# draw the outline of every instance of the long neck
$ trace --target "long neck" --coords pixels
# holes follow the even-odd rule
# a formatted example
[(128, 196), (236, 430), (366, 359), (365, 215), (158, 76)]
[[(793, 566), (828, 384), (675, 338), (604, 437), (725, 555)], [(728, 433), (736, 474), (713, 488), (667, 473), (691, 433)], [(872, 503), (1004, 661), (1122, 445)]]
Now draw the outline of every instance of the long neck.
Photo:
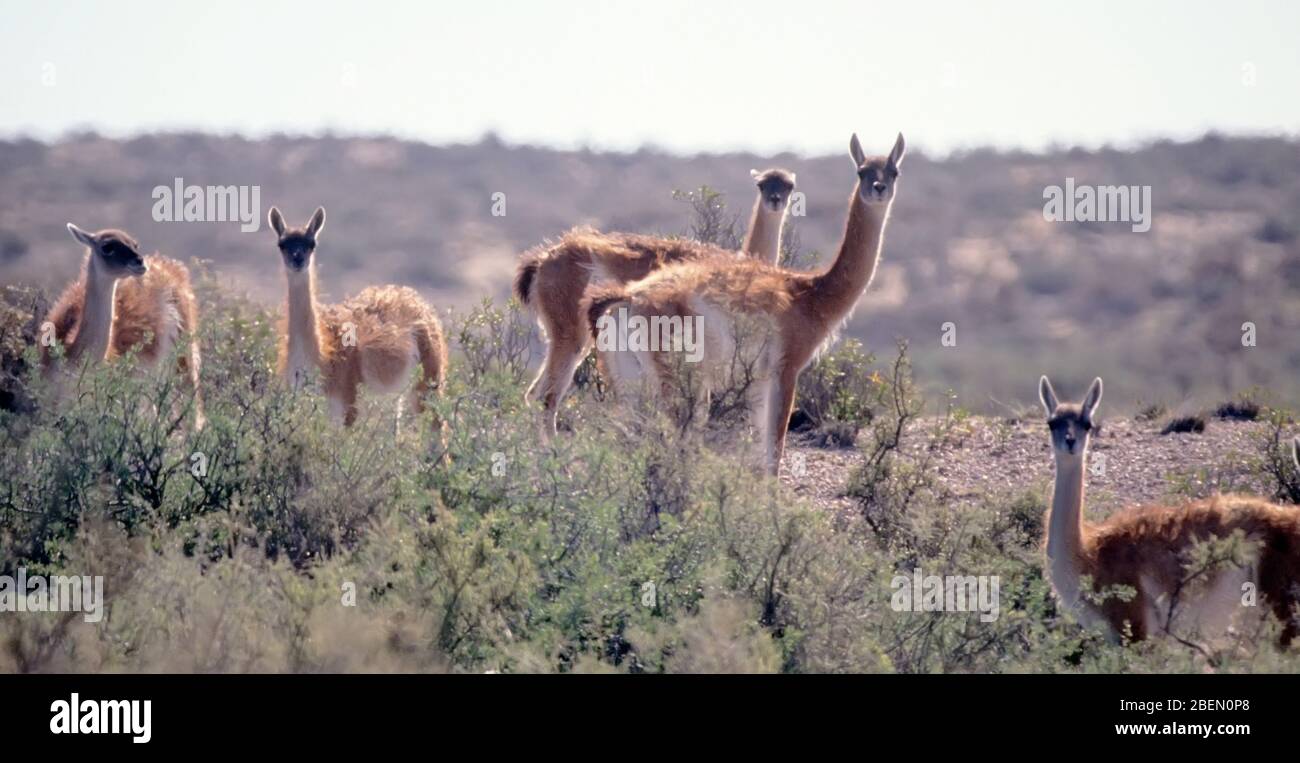
[(75, 361), (85, 359), (97, 362), (103, 359), (109, 346), (114, 315), (115, 295), (117, 280), (102, 271), (95, 256), (91, 254), (87, 259), (84, 270), (85, 294), (77, 333), (67, 350), (67, 359)]
[(761, 192), (752, 211), (748, 232), (744, 241), (743, 250), (756, 259), (775, 265), (779, 261), (782, 232), (785, 219), (785, 210), (773, 212), (765, 203)]
[(892, 201), (885, 204), (868, 204), (863, 201), (856, 186), (851, 199), (844, 237), (835, 260), (829, 269), (815, 277), (812, 292), (813, 298), (840, 313), (848, 312), (872, 280), (878, 261), (885, 227)]
[(1050, 516), (1047, 531), (1047, 556), (1054, 560), (1078, 560), (1081, 556), (1083, 541), (1082, 513), (1084, 494), (1084, 471), (1085, 457), (1073, 458), (1062, 458), (1058, 456), (1056, 460), (1056, 475)]
[(313, 261), (305, 270), (297, 272), (286, 271), (288, 288), (287, 311), (287, 345), (290, 358), (304, 357), (314, 364), (319, 364), (321, 358), (316, 299), (316, 285), (315, 266)]

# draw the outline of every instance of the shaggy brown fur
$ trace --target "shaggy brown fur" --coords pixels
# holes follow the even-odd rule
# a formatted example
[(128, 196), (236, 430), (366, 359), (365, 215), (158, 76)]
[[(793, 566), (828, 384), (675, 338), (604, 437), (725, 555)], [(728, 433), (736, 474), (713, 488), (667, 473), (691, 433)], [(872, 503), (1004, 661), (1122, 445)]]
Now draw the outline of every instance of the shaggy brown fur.
[(288, 304), (280, 327), (279, 372), (290, 382), (298, 385), (311, 366), (321, 370), (324, 390), (336, 416), (347, 426), (355, 422), (359, 387), (364, 384), (386, 392), (405, 388), (416, 363), (422, 368), (420, 378), (411, 390), (410, 404), (415, 413), (423, 412), (425, 395), (443, 392), (448, 353), (442, 326), (433, 309), (412, 288), (395, 286), (370, 287), (339, 305), (319, 305), (316, 300), (315, 246), (326, 217), (322, 207), (303, 228), (287, 228), (278, 209), (272, 208), (268, 214), (272, 229), (276, 232), (288, 280)]
[[(1064, 605), (1084, 622), (1103, 622), (1113, 640), (1125, 635), (1135, 641), (1169, 630), (1172, 606), (1176, 608), (1173, 617), (1230, 619), (1234, 610), (1241, 610), (1242, 582), (1254, 583), (1263, 601), (1283, 625), (1280, 641), (1285, 647), (1296, 635), (1295, 605), (1300, 602), (1295, 585), (1300, 582), (1300, 511), (1248, 496), (1222, 495), (1177, 506), (1148, 506), (1129, 508), (1095, 524), (1083, 520), (1083, 477), (1094, 412), (1101, 397), (1101, 379), (1096, 380), (1082, 404), (1060, 404), (1045, 376), (1040, 381), (1040, 396), (1047, 412), (1056, 458), (1057, 474), (1045, 545), (1050, 581)], [(1257, 557), (1246, 567), (1211, 570), (1208, 580), (1191, 581), (1186, 554), (1198, 541), (1226, 537), (1239, 530), (1257, 546)], [(1081, 583), (1084, 576), (1092, 578), (1094, 592), (1127, 585), (1137, 592), (1128, 602), (1109, 595), (1099, 605), (1089, 601)], [(1220, 586), (1218, 600), (1209, 593)]]
[[(535, 309), (549, 345), (541, 370), (526, 392), (526, 399), (539, 398), (542, 404), (542, 435), (546, 437), (555, 433), (558, 406), (571, 384), (574, 371), (587, 354), (589, 343), (581, 306), (585, 288), (594, 280), (623, 284), (640, 279), (668, 264), (717, 255), (730, 264), (745, 261), (732, 252), (690, 240), (618, 233), (603, 234), (589, 227), (578, 227), (567, 232), (556, 243), (546, 243), (524, 254), (516, 270), (513, 292), (520, 302)], [(793, 173), (776, 169), (754, 175), (759, 192), (744, 250), (755, 257), (775, 261), (779, 256), (781, 227), (795, 179)]]
[[(845, 232), (837, 259), (822, 273), (803, 273), (749, 260), (739, 262), (714, 256), (678, 263), (631, 284), (590, 289), (587, 312), (590, 334), (603, 311), (625, 302), (630, 312), (644, 316), (704, 316), (705, 321), (731, 321), (743, 317), (767, 325), (769, 335), (760, 369), (766, 388), (763, 401), (756, 402), (753, 409), (766, 451), (766, 468), (774, 475), (779, 469), (798, 376), (823, 345), (831, 341), (873, 278), (905, 146), (901, 133), (890, 155), (867, 158), (854, 134), (849, 145), (859, 178), (851, 198)], [(663, 357), (669, 350), (651, 353), (651, 367), (640, 372), (658, 376), (673, 365)], [(712, 365), (729, 360), (716, 356), (720, 349), (705, 342), (704, 352)], [(706, 335), (716, 337), (731, 334), (725, 326), (706, 327)], [(658, 386), (668, 386), (661, 375)]]
[[(69, 224), (73, 237), (89, 248), (80, 278), (65, 289), (46, 318), (53, 325), (55, 338), (65, 346), (67, 360), (91, 362), (123, 356), (134, 350), (137, 362), (146, 367), (156, 367), (183, 337), (188, 337), (190, 352), (179, 354), (178, 365), (195, 392), (196, 428), (202, 428), (205, 422), (199, 383), (201, 357), (197, 341), (198, 313), (187, 267), (175, 260), (157, 254), (141, 257), (136, 240), (120, 230), (107, 229), (91, 234)], [(50, 369), (52, 358), (47, 347), (43, 347), (43, 363)]]
[(1137, 597), (1126, 603), (1111, 597), (1102, 604), (1103, 614), (1115, 629), (1130, 625), (1134, 640), (1147, 637), (1154, 628), (1146, 621), (1144, 609), (1157, 597), (1170, 595), (1187, 575), (1180, 553), (1199, 540), (1227, 536), (1237, 529), (1259, 544), (1259, 558), (1254, 580), (1263, 599), (1284, 627), (1279, 641), (1287, 646), (1296, 635), (1295, 606), (1300, 600), (1293, 588), (1300, 582), (1300, 512), (1250, 496), (1222, 495), (1182, 506), (1150, 506), (1130, 509), (1108, 518), (1103, 524), (1083, 527), (1083, 556), (1076, 563), (1092, 572), (1098, 588), (1125, 584), (1138, 590)]

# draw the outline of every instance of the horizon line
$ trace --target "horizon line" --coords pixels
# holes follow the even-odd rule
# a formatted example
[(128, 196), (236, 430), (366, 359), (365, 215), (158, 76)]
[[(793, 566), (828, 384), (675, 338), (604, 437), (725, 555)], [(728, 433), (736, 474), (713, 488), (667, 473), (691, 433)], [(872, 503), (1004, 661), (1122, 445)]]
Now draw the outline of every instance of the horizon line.
[[(485, 129), (474, 139), (435, 142), (426, 138), (389, 131), (370, 132), (326, 127), (316, 131), (269, 130), (265, 131), (215, 130), (183, 127), (117, 133), (86, 125), (69, 127), (54, 135), (41, 135), (33, 131), (0, 129), (0, 142), (10, 143), (33, 142), (49, 147), (93, 139), (127, 142), (149, 138), (191, 136), (259, 142), (277, 139), (298, 140), (353, 140), (392, 141), (442, 149), (488, 145), (508, 149), (623, 156), (647, 154), (686, 159), (743, 155), (776, 158), (788, 156), (814, 160), (836, 156), (839, 152), (812, 153), (787, 147), (773, 152), (764, 152), (750, 147), (726, 151), (705, 149), (683, 151), (648, 142), (633, 148), (576, 143), (567, 145), (508, 140), (497, 129)], [(1164, 144), (1187, 145), (1213, 140), (1235, 141), (1272, 140), (1300, 144), (1300, 131), (1290, 132), (1280, 129), (1238, 130), (1234, 131), (1209, 128), (1190, 135), (1152, 135), (1125, 141), (1105, 141), (1098, 143), (1051, 141), (1039, 148), (993, 143), (983, 143), (958, 146), (944, 152), (930, 149), (909, 139), (909, 152), (931, 161), (942, 161), (987, 153), (1008, 156), (1046, 157), (1082, 151), (1088, 153), (1136, 153)]]

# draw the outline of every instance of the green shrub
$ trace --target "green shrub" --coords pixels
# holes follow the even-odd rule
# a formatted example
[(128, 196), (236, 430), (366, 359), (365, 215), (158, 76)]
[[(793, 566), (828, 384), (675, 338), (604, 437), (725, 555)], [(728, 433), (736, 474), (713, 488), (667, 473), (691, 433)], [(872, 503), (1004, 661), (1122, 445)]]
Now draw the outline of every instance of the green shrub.
[(825, 446), (852, 447), (861, 428), (872, 421), (876, 407), (882, 403), (881, 394), (885, 386), (880, 374), (872, 369), (874, 357), (864, 351), (860, 343), (848, 338), (820, 357), (800, 375), (792, 426), (792, 430), (811, 432), (817, 444)]
[(1300, 473), (1295, 464), (1295, 444), (1287, 432), (1294, 423), (1294, 417), (1289, 411), (1279, 408), (1271, 408), (1265, 410), (1265, 419), (1267, 426), (1257, 438), (1258, 468), (1270, 481), (1275, 499), (1300, 505)]
[[(515, 307), (486, 304), (448, 321), (449, 336), (460, 338), (446, 389), (423, 418), (396, 417), (390, 399), (367, 401), (355, 426), (343, 429), (328, 422), (319, 390), (288, 391), (274, 378), (272, 315), (243, 298), (204, 287), (204, 390), (209, 426), (193, 433), (188, 389), (169, 374), (140, 376), (121, 364), (107, 364), (68, 379), (61, 397), (29, 373), (22, 377), (34, 409), (0, 413), (0, 573), (104, 574), (108, 614), (98, 626), (58, 614), (0, 618), (0, 671), (354, 671), (897, 672), (1294, 670), (1294, 659), (1274, 652), (1265, 635), (1210, 656), (1171, 639), (1125, 648), (1110, 645), (1058, 613), (1041, 567), (1046, 486), (1010, 494), (955, 498), (937, 477), (941, 452), (962, 446), (966, 422), (958, 410), (923, 419), (905, 348), (870, 384), (868, 401), (834, 391), (830, 410), (864, 417), (858, 466), (843, 478), (856, 512), (843, 517), (812, 507), (782, 482), (758, 475), (738, 454), (737, 433), (718, 441), (685, 433), (664, 417), (638, 416), (579, 393), (572, 403), (573, 430), (542, 446), (522, 395), (528, 369), (514, 348), (522, 320)], [(979, 612), (894, 609), (891, 581), (916, 573), (999, 578), (998, 617), (986, 621)], [(866, 356), (847, 351), (835, 357), (843, 379), (872, 379)]]

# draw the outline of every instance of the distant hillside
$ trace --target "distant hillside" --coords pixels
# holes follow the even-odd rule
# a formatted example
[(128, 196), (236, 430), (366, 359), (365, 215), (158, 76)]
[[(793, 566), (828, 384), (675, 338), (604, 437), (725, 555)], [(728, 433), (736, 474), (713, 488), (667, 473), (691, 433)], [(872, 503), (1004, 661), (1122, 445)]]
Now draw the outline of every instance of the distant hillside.
[[(911, 340), (919, 379), (934, 391), (952, 387), (964, 405), (983, 410), (1031, 400), (1038, 373), (1050, 371), (1072, 395), (1094, 374), (1107, 377), (1107, 397), (1114, 405), (1212, 399), (1258, 384), (1286, 403), (1300, 403), (1300, 142), (1209, 136), (1193, 143), (1158, 143), (1134, 152), (1073, 150), (1044, 155), (977, 151), (934, 162), (915, 150), (908, 155), (877, 281), (863, 299), (847, 331), (878, 351), (900, 336)], [(0, 142), (0, 280), (57, 288), (76, 273), (79, 252), (63, 228), (71, 220), (86, 228), (122, 226), (146, 246), (183, 259), (210, 259), (214, 273), (268, 302), (281, 299), (281, 263), (265, 224), (255, 233), (241, 233), (236, 223), (154, 223), (152, 189), (180, 177), (197, 185), (260, 185), (261, 216), (275, 204), (293, 221), (304, 221), (316, 204), (327, 206), (329, 218), (319, 257), (324, 288), (339, 298), (373, 282), (407, 282), (444, 306), (460, 308), (485, 296), (505, 298), (517, 253), (578, 223), (639, 232), (685, 233), (690, 209), (670, 195), (705, 184), (724, 191), (742, 225), (753, 198), (748, 169), (782, 165), (797, 172), (808, 215), (794, 222), (803, 250), (834, 253), (853, 176), (847, 155), (815, 158), (737, 154), (678, 157), (650, 151), (615, 154), (505, 146), (490, 137), (474, 145), (437, 147), (392, 139), (275, 137), (264, 140), (179, 133), (116, 141), (85, 134), (50, 145), (32, 141)], [(1124, 223), (1046, 223), (1042, 190), (1069, 177), (1080, 185), (1152, 185), (1154, 213), (1150, 232), (1136, 234)], [(1242, 323), (1255, 323), (1257, 347), (1242, 347)], [(955, 323), (957, 345), (941, 347), (942, 325)], [(505, 193), (506, 216), (491, 215), (495, 192)], [(871, 135), (866, 143), (884, 151), (891, 135)]]

